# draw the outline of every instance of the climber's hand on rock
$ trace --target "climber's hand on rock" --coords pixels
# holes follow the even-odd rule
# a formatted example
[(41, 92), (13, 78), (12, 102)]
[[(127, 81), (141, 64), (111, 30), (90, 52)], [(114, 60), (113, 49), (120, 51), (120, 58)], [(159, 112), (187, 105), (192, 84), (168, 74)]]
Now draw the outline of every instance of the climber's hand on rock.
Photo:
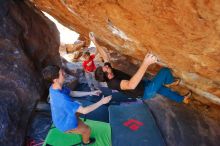
[(146, 55), (144, 59), (144, 63), (147, 63), (145, 64), (150, 65), (157, 62), (157, 60), (158, 60), (156, 56), (151, 53), (150, 53), (146, 54)]
[(95, 40), (94, 33), (92, 32), (90, 32), (89, 35), (90, 40), (93, 42), (95, 42)]

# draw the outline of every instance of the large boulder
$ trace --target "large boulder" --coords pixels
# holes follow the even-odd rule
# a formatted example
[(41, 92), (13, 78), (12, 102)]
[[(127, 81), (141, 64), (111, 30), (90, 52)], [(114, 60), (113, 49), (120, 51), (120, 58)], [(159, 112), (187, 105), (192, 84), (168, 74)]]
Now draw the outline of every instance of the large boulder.
[(215, 108), (210, 109), (203, 106), (199, 106), (199, 104), (189, 105), (179, 104), (169, 100), (165, 97), (158, 95), (158, 96), (145, 102), (149, 107), (165, 141), (168, 146), (219, 146), (220, 144), (219, 137), (220, 139), (220, 133), (219, 128), (220, 130), (219, 118), (220, 120), (219, 112), (219, 108), (213, 109)]
[(0, 71), (0, 122), (0, 146), (19, 146), (24, 144), (26, 129), (29, 118), (37, 100), (43, 98), (46, 93), (42, 78), (40, 74), (43, 67), (49, 64), (55, 64), (60, 65), (60, 60), (58, 51), (59, 45), (59, 35), (55, 25), (46, 18), (41, 12), (36, 9), (28, 2), (5, 0), (1, 0), (0, 3)]
[(197, 93), (216, 103), (220, 104), (220, 37), (220, 0), (194, 0), (196, 1), (188, 0), (181, 1), (179, 0), (159, 0), (155, 1), (145, 0), (147, 1), (139, 0), (130, 1), (122, 0), (94, 0), (90, 1), (80, 0), (75, 1), (73, 0), (31, 0), (36, 7), (50, 14), (66, 26), (84, 36), (88, 37), (88, 32), (91, 31), (95, 32), (96, 36), (99, 41), (108, 45), (115, 49), (120, 53), (131, 57), (129, 61), (137, 62), (137, 60), (142, 60), (147, 51), (151, 51), (159, 57), (163, 64), (173, 68), (177, 76), (183, 78), (185, 85)]

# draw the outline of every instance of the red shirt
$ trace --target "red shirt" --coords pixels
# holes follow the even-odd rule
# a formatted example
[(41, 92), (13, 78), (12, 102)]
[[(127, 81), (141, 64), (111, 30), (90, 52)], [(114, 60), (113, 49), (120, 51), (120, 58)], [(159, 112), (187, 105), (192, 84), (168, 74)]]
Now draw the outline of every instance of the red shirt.
[[(84, 70), (88, 72), (92, 72), (95, 71), (96, 67), (93, 60), (95, 57), (95, 55), (90, 55), (90, 57), (88, 61), (84, 61), (82, 65), (83, 65)], [(90, 64), (90, 62), (91, 62), (91, 63)]]

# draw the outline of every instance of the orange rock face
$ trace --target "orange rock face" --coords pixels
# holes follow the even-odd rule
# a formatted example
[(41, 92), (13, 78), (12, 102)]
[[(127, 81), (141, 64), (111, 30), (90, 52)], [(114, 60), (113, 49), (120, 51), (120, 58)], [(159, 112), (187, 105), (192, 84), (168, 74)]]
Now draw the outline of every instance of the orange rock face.
[(183, 79), (186, 86), (201, 95), (216, 103), (220, 103), (220, 17), (220, 0), (186, 0), (182, 1), (178, 0), (159, 0), (155, 1), (145, 0), (137, 0), (133, 1), (123, 0), (93, 0), (89, 1), (85, 0), (31, 0), (38, 8), (50, 14), (66, 26), (84, 36), (88, 36), (88, 32), (94, 31), (98, 40), (103, 42), (114, 48), (119, 52), (138, 60), (142, 60), (147, 51), (151, 51), (155, 54), (168, 66), (174, 69), (175, 74)]

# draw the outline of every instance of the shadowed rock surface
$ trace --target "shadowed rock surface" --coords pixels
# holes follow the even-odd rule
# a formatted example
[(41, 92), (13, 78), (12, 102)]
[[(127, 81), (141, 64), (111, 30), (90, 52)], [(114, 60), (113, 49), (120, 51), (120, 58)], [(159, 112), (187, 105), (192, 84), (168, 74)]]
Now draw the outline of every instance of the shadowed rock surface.
[(42, 68), (43, 67), (48, 64), (60, 64), (58, 51), (59, 45), (59, 39), (58, 32), (54, 24), (48, 20), (43, 14), (27, 2), (7, 0), (1, 0), (0, 3), (0, 71), (0, 116), (0, 146), (18, 146), (23, 145), (28, 121), (32, 110), (37, 100), (41, 98), (45, 95), (45, 90), (40, 73)]
[(208, 115), (201, 114), (198, 109), (193, 109), (195, 108), (191, 107), (196, 105), (188, 106), (190, 105), (178, 104), (171, 101), (170, 101), (164, 97), (158, 95), (157, 97), (147, 101), (146, 102), (153, 114), (159, 127), (164, 138), (168, 146), (219, 146), (220, 144), (220, 133), (219, 129), (220, 129), (219, 117), (218, 115), (218, 119), (215, 119), (208, 117)]

